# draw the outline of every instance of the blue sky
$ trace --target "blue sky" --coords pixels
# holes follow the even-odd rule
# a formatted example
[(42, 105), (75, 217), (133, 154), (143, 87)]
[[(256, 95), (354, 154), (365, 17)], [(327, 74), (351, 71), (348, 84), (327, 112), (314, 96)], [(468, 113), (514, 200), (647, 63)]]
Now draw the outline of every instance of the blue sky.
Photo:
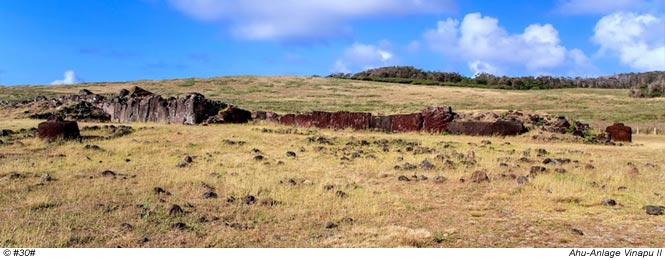
[(97, 1), (75, 0), (2, 0), (0, 4), (0, 85), (49, 84), (240, 75), (327, 75), (334, 72), (356, 72), (368, 68), (392, 65), (410, 65), (428, 70), (455, 71), (468, 76), (481, 72), (505, 75), (533, 75), (590, 76), (629, 72), (665, 70), (665, 0), (563, 0), (541, 1), (383, 0), (235, 0), (119, 0)]

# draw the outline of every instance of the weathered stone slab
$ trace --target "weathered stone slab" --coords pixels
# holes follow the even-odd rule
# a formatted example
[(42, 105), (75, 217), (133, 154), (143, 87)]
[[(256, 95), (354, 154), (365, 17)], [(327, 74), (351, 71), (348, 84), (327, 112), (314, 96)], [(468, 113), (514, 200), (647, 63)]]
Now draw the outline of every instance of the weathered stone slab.
[(632, 130), (630, 127), (626, 126), (622, 123), (616, 123), (606, 128), (606, 132), (611, 140), (617, 142), (632, 142)]

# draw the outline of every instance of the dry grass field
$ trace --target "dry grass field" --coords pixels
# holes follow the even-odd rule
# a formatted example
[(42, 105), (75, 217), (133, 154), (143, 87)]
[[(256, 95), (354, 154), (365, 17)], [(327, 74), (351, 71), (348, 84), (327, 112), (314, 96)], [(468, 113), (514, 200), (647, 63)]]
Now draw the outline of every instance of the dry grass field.
[[(3, 137), (0, 151), (0, 243), (4, 247), (564, 247), (665, 247), (665, 216), (646, 215), (643, 205), (665, 205), (665, 136), (637, 135), (633, 143), (622, 146), (587, 145), (567, 142), (545, 142), (532, 139), (533, 133), (515, 137), (475, 137), (413, 133), (391, 134), (361, 131), (291, 128), (263, 122), (236, 125), (189, 126), (160, 124), (130, 124), (135, 132), (118, 138), (48, 143), (35, 138)], [(193, 91), (251, 110), (260, 109), (278, 111), (341, 110), (383, 112), (414, 112), (430, 105), (451, 105), (455, 111), (519, 109), (569, 115), (604, 127), (615, 120), (648, 127), (665, 125), (665, 99), (629, 99), (624, 90), (578, 89), (519, 91), (414, 86), (317, 78), (287, 77), (225, 77), (221, 78), (121, 83), (94, 83), (62, 87), (34, 87), (0, 88), (0, 99), (18, 100), (36, 94), (57, 95), (74, 92), (84, 87), (98, 93), (113, 93), (136, 84), (158, 94), (169, 95)], [(39, 121), (13, 118), (16, 114), (0, 113), (0, 129), (35, 128)], [(535, 165), (547, 168), (521, 185), (512, 177), (528, 176)], [(486, 171), (490, 182), (474, 183), (470, 177), (476, 170)], [(107, 135), (107, 129), (81, 131), (83, 136)], [(187, 155), (193, 160), (183, 168), (176, 166)], [(547, 159), (571, 159), (566, 163), (543, 163)], [(600, 202), (609, 197), (618, 203), (610, 207)], [(420, 164), (427, 159), (434, 167), (428, 170)], [(204, 199), (204, 193), (213, 191), (218, 196)], [(80, 127), (106, 124), (81, 122)], [(403, 169), (407, 162), (418, 167), (410, 170)], [(176, 204), (183, 210), (170, 210)], [(94, 145), (100, 149), (84, 149)]]

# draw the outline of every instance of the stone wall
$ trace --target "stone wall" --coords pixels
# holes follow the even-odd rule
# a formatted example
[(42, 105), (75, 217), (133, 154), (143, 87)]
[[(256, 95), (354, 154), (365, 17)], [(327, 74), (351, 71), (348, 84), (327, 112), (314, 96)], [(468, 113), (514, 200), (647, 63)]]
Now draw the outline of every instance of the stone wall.
[(122, 91), (113, 98), (103, 102), (102, 109), (109, 114), (112, 122), (122, 123), (131, 122), (147, 122), (170, 123), (198, 124), (211, 117), (217, 115), (220, 110), (227, 106), (223, 103), (206, 99), (203, 95), (196, 93), (190, 93), (182, 96), (165, 99), (160, 96), (137, 87), (135, 87), (130, 91)]

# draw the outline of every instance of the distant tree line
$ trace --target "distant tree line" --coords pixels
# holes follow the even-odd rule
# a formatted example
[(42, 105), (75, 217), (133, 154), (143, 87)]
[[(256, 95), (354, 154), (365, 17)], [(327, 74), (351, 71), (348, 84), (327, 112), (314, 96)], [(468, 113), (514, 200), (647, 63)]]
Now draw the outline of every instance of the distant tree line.
[(567, 88), (596, 88), (619, 89), (631, 89), (631, 95), (637, 97), (652, 97), (665, 96), (665, 71), (657, 71), (638, 73), (626, 73), (592, 78), (572, 77), (533, 76), (517, 77), (498, 76), (486, 73), (481, 73), (471, 78), (463, 76), (458, 73), (426, 71), (409, 66), (393, 66), (366, 70), (355, 74), (345, 73), (332, 74), (328, 77), (362, 80), (422, 85), (444, 85), (518, 90)]

